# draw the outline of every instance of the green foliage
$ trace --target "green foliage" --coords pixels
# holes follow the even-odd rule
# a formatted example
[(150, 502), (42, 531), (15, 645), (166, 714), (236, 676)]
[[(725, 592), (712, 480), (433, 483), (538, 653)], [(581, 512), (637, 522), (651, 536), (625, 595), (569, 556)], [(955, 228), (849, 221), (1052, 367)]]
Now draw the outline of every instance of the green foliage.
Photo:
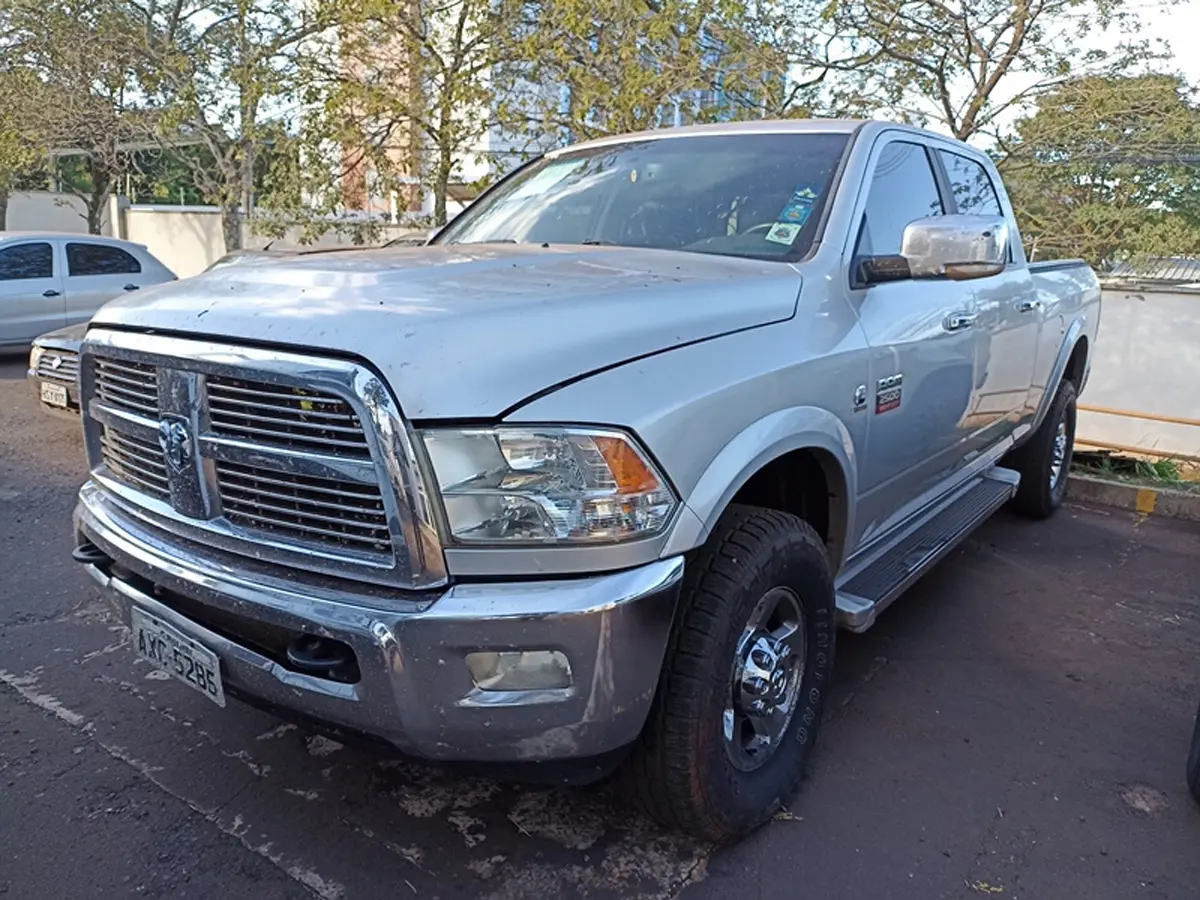
[(798, 91), (788, 89), (788, 27), (780, 7), (740, 0), (539, 0), (527, 7), (531, 16), (519, 45), (519, 58), (528, 61), (516, 68), (529, 85), (562, 84), (563, 95), (519, 96), (516, 111), (524, 113), (535, 133), (549, 132), (578, 139), (626, 132), (673, 124), (677, 112), (684, 122), (784, 116), (803, 112)]
[(255, 206), (254, 185), (261, 171), (259, 155), (285, 133), (289, 113), (295, 109), (299, 92), (297, 80), (305, 44), (339, 24), (335, 2), (328, 0), (297, 4), (284, 0), (170, 0), (143, 5), (136, 0), (110, 0), (135, 10), (145, 24), (137, 45), (143, 62), (138, 71), (138, 88), (160, 111), (147, 135), (175, 152), (175, 158), (189, 169), (194, 185), (206, 201), (221, 207), (226, 250), (242, 248), (242, 217)]
[(1200, 253), (1200, 222), (1197, 205), (1200, 194), (1200, 112), (1193, 93), (1176, 75), (1148, 75), (1122, 78), (1086, 78), (1073, 81), (1040, 98), (1033, 113), (1017, 122), (1014, 134), (1004, 141), (1008, 156), (1001, 163), (1029, 252), (1037, 259), (1079, 255), (1101, 269), (1118, 260), (1142, 256), (1191, 255)]
[[(26, 186), (36, 177), (45, 158), (43, 152), (44, 138), (40, 131), (42, 100), (42, 85), (32, 71), (23, 67), (0, 68), (0, 137), (0, 211), (6, 208), (7, 197), (10, 192)], [(0, 230), (6, 226), (0, 215)]]
[[(500, 126), (503, 93), (508, 90), (495, 73), (514, 51), (513, 37), (521, 28), (524, 5), (516, 0), (347, 0), (338, 6), (341, 20), (336, 51), (311, 55), (304, 71), (305, 97), (309, 112), (305, 125), (305, 158), (311, 162), (306, 191), (325, 207), (346, 199), (345, 194), (400, 195), (403, 203), (423, 185), (433, 192), (435, 222), (444, 222), (451, 183), (461, 180), (461, 165), (470, 159), (490, 130)], [(362, 203), (362, 196), (350, 196), (351, 205)]]
[(804, 23), (802, 64), (815, 69), (828, 68), (836, 77), (830, 78), (829, 104), (841, 111), (855, 114), (883, 110), (890, 117), (918, 124), (934, 124), (964, 140), (980, 134), (994, 137), (1004, 115), (1066, 80), (1086, 74), (1119, 72), (1154, 55), (1148, 43), (1130, 41), (1111, 53), (1081, 50), (1087, 40), (1100, 32), (1135, 31), (1136, 16), (1122, 0), (985, 0), (948, 4), (940, 0), (795, 0), (801, 5), (796, 21)]

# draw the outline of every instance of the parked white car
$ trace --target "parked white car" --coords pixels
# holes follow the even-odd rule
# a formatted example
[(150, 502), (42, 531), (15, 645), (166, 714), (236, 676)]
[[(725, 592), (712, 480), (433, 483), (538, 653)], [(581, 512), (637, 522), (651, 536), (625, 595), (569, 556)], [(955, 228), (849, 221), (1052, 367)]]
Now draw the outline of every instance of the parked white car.
[(0, 232), (0, 347), (29, 345), (38, 335), (88, 320), (103, 304), (114, 297), (146, 287), (176, 280), (175, 274), (139, 244), (107, 237), (49, 232)]

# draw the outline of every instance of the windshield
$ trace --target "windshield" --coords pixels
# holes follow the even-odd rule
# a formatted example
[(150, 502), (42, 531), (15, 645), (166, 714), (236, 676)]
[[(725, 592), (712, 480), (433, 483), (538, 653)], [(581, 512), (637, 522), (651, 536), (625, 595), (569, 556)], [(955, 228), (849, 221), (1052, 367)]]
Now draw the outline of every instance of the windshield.
[(850, 135), (834, 133), (746, 133), (734, 135), (701, 135), (644, 140), (564, 153), (540, 159), (514, 174), (465, 210), (434, 242), (438, 244), (496, 242), (594, 244), (681, 250), (757, 258), (798, 259), (809, 251), (836, 169)]

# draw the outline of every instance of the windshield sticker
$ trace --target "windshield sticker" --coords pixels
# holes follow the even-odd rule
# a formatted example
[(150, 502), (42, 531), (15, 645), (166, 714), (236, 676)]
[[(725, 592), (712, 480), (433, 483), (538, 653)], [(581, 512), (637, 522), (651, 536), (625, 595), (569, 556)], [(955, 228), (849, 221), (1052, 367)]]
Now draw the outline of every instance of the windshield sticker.
[(782, 223), (789, 223), (803, 226), (809, 217), (818, 195), (812, 187), (805, 185), (798, 186), (779, 215), (778, 221)]
[(782, 244), (789, 245), (793, 244), (800, 233), (802, 229), (801, 225), (784, 222), (777, 222), (770, 230), (765, 237), (766, 241)]

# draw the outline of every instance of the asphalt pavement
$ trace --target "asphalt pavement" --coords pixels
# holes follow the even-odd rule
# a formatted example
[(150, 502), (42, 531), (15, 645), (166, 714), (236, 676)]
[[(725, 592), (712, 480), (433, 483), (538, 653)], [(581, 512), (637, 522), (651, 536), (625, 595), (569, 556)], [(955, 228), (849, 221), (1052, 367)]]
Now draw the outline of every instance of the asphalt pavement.
[(134, 659), (125, 637), (71, 557), (70, 511), (85, 470), (78, 425), (46, 417), (36, 406), (19, 358), (0, 359), (0, 896), (18, 898), (366, 898), (745, 898), (914, 898), (1195, 898), (1200, 896), (1200, 811), (1187, 795), (1182, 771), (1200, 690), (1200, 526), (1099, 508), (1069, 507), (1049, 523), (1031, 524), (1001, 513), (906, 595), (865, 636), (840, 636), (838, 684), (809, 775), (787, 813), (734, 847), (715, 849), (632, 816), (600, 788), (573, 790), (505, 784), (333, 742), (232, 702), (225, 710)]

